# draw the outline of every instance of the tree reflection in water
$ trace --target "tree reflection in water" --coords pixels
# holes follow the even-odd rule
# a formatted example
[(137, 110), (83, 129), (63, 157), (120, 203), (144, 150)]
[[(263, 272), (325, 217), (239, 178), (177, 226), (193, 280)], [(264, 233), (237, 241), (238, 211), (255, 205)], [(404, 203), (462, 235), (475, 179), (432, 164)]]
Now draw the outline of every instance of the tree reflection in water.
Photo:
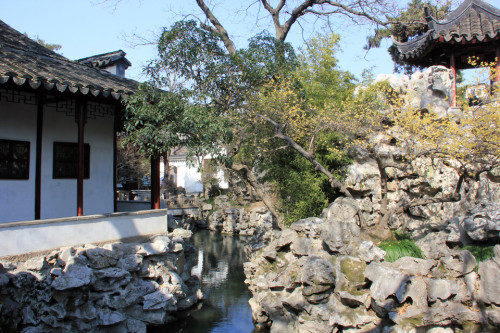
[(148, 332), (155, 333), (159, 332), (194, 333), (220, 333), (224, 332), (247, 333), (254, 332), (251, 309), (248, 303), (251, 295), (244, 283), (245, 277), (242, 264), (245, 260), (244, 249), (244, 240), (239, 238), (203, 230), (194, 232), (191, 242), (198, 250), (198, 265), (192, 269), (192, 273), (198, 275), (202, 283), (202, 290), (206, 298), (194, 309), (178, 314), (179, 320), (159, 327), (149, 327)]

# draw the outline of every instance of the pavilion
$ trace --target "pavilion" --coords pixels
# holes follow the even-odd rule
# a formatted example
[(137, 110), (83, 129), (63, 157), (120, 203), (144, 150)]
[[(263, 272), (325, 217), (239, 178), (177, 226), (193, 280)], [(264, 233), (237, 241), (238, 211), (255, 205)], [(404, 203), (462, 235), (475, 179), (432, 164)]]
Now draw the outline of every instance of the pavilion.
[[(497, 68), (495, 82), (500, 82), (500, 62), (496, 61), (500, 58), (500, 10), (481, 0), (466, 0), (443, 20), (438, 20), (431, 16), (429, 9), (425, 7), (425, 18), (427, 22), (427, 30), (423, 35), (415, 37), (405, 42), (394, 41), (397, 48), (399, 59), (407, 64), (425, 67), (436, 65), (442, 65), (451, 69), (455, 78), (457, 70), (473, 68), (469, 61), (470, 57), (475, 57), (479, 62), (496, 63)], [(452, 93), (451, 107), (456, 107), (456, 79)]]
[(123, 67), (131, 64), (124, 57), (125, 53), (121, 51), (73, 61), (44, 47), (1, 21), (0, 22), (0, 223), (108, 213), (116, 211), (115, 140), (119, 122), (123, 113), (123, 99), (137, 90), (138, 82), (115, 75), (123, 72)]

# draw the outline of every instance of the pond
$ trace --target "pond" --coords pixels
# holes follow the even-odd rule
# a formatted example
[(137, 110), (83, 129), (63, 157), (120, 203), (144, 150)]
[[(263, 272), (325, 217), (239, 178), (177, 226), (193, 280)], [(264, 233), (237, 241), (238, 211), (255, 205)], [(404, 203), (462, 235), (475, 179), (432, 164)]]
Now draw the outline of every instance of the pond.
[(257, 332), (252, 321), (252, 313), (248, 301), (252, 296), (244, 283), (245, 277), (243, 269), (243, 263), (245, 259), (244, 249), (245, 241), (237, 236), (222, 235), (218, 233), (204, 230), (194, 232), (191, 242), (198, 250), (198, 265), (192, 269), (192, 273), (198, 275), (201, 281), (201, 287), (205, 297), (203, 301), (196, 307), (179, 315), (179, 320), (160, 327), (149, 327), (147, 332), (156, 333), (162, 332), (191, 333), (206, 333), (239, 332), (244, 333)]

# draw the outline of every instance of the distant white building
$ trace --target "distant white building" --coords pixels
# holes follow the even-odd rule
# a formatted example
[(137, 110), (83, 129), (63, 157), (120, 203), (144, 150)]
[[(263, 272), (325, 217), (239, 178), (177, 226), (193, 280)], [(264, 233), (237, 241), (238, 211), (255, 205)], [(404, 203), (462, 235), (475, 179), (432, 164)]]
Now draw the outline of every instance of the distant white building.
[[(172, 150), (174, 151), (169, 154), (168, 161), (170, 168), (169, 174), (172, 175), (173, 181), (176, 186), (184, 188), (187, 193), (200, 193), (204, 191), (202, 180), (202, 170), (209, 171), (210, 166), (210, 158), (208, 155), (202, 162), (203, 164), (200, 168), (200, 162), (196, 161), (188, 162), (187, 157), (187, 148), (183, 146)], [(228, 184), (224, 174), (223, 170), (218, 169), (215, 176), (218, 180), (220, 188), (228, 189)], [(161, 163), (161, 175), (164, 171), (164, 165)]]

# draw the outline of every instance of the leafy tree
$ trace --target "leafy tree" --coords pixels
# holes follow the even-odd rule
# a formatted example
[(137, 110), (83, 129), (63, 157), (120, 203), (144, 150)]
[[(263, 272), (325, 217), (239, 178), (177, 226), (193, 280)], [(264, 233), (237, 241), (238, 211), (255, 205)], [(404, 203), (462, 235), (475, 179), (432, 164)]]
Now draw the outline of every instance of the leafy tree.
[[(55, 44), (49, 43), (46, 42), (37, 35), (33, 37), (30, 37), (32, 39), (36, 42), (48, 49), (53, 51), (57, 51), (61, 49), (63, 47), (59, 44)], [(29, 36), (25, 33), (25, 35), (29, 37)]]

